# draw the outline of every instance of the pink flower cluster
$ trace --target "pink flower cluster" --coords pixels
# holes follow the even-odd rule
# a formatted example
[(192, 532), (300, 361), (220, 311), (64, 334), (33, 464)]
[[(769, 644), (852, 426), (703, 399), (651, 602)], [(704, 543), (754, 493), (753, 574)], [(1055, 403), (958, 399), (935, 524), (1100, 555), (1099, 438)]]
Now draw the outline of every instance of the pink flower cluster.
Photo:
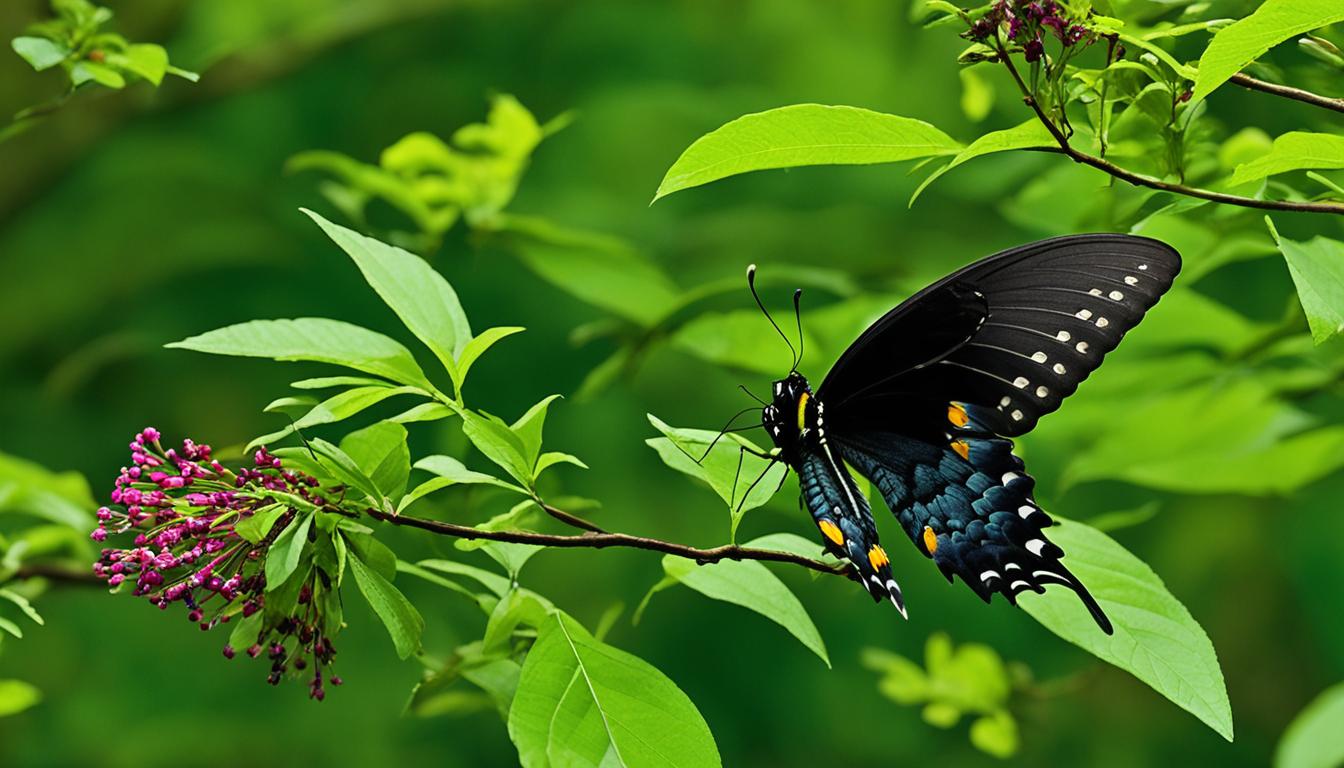
[[(321, 508), (325, 503), (316, 477), (286, 469), (279, 458), (262, 449), (252, 455), (252, 466), (233, 472), (211, 457), (211, 447), (188, 439), (177, 449), (163, 449), (157, 429), (145, 428), (130, 442), (132, 465), (122, 468), (111, 495), (112, 505), (97, 510), (98, 525), (90, 538), (102, 543), (112, 536), (135, 534), (131, 547), (103, 549), (92, 570), (114, 588), (133, 583), (133, 593), (164, 609), (179, 601), (187, 607), (189, 619), (206, 631), (229, 621), (248, 619), (266, 606), (265, 558), (271, 543), (295, 517), (294, 507), (285, 508), (261, 542), (248, 541), (235, 528), (260, 510), (296, 497)], [(314, 600), (311, 573), (301, 588), (292, 616), (263, 618), (256, 640), (245, 651), (254, 658), (265, 649), (272, 665), (268, 681), (276, 685), (289, 669), (305, 670), (310, 656), (315, 667), (309, 694), (320, 701), (325, 696), (322, 667), (331, 663), (335, 653)], [(225, 644), (224, 657), (234, 658), (235, 648)], [(332, 676), (329, 681), (338, 686), (341, 678)]]
[(1000, 26), (1007, 26), (1007, 38), (1022, 45), (1027, 62), (1039, 61), (1044, 55), (1044, 49), (1042, 33), (1047, 30), (1067, 47), (1080, 43), (1090, 44), (1095, 37), (1086, 26), (1070, 22), (1066, 15), (1066, 10), (1053, 0), (1025, 2), (1021, 0), (998, 0), (988, 13), (973, 23), (966, 36), (982, 42), (990, 38)]

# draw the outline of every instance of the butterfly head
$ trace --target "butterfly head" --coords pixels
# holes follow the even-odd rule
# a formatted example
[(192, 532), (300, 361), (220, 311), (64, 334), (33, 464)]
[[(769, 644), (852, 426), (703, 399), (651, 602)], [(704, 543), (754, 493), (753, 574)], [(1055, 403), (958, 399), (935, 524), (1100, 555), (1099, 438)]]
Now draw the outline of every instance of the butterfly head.
[(818, 417), (818, 407), (807, 379), (796, 371), (791, 371), (786, 378), (774, 382), (772, 386), (772, 402), (762, 409), (762, 424), (787, 461), (794, 455), (803, 441), (816, 432)]

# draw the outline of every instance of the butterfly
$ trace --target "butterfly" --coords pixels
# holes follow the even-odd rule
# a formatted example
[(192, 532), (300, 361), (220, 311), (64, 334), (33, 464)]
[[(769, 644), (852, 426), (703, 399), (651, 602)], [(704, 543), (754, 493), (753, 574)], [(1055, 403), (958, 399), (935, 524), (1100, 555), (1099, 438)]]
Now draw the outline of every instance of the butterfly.
[[(847, 467), (870, 480), (917, 549), (935, 563), (950, 583), (958, 577), (987, 603), (996, 592), (1015, 605), (1019, 594), (1061, 584), (1075, 592), (1102, 630), (1111, 635), (1113, 625), (1084, 585), (1063, 565), (1063, 551), (1043, 533), (1053, 522), (1033, 499), (1034, 481), (1013, 451), (1012, 438), (1025, 434), (1066, 399), (1170, 287), (1182, 263), (1176, 250), (1153, 239), (1115, 234), (1087, 234), (1043, 240), (991, 255), (930, 285), (882, 316), (851, 344), (814, 392), (796, 366), (772, 386), (772, 397), (760, 417), (776, 448), (766, 456), (787, 464), (799, 478), (801, 495), (828, 552), (853, 564), (856, 578), (877, 601), (887, 598), (908, 618), (904, 601), (866, 499)], [(755, 293), (753, 266), (748, 272), (752, 294), (777, 331), (788, 340)]]

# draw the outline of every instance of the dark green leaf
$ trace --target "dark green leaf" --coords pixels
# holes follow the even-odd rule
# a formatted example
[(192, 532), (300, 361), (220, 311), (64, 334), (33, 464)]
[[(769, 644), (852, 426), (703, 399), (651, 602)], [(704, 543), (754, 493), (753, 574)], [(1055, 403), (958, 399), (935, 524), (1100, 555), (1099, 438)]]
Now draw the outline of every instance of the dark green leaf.
[(407, 658), (420, 649), (420, 638), (424, 628), (424, 620), (416, 609), (392, 583), (367, 565), (358, 555), (349, 559), (350, 570), (360, 591), (388, 630), (400, 658)]
[(304, 551), (309, 545), (308, 534), (313, 518), (313, 512), (299, 514), (288, 524), (271, 545), (267, 553), (265, 567), (266, 579), (268, 590), (277, 588), (284, 584), (298, 567)]
[(1344, 331), (1344, 242), (1319, 236), (1305, 243), (1280, 238), (1271, 223), (1271, 229), (1288, 266), (1315, 342), (1319, 344)]

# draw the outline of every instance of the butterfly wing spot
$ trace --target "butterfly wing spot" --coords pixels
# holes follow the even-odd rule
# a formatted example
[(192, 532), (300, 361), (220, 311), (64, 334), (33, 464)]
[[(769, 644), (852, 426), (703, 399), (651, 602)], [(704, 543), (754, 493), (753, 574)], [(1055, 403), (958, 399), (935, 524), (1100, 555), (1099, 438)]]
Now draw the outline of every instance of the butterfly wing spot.
[(1095, 323), (1098, 328), (1102, 328), (1106, 327), (1109, 323), (1108, 319), (1104, 317), (1098, 317)]
[(797, 416), (797, 422), (799, 430), (806, 429), (806, 406), (810, 396), (808, 392), (803, 392), (798, 401)]
[(1138, 269), (1142, 271), (1145, 271), (1149, 269), (1149, 265), (1147, 264), (1143, 264), (1139, 265)]
[(1071, 338), (1071, 334), (1065, 330), (1061, 330), (1056, 334), (1056, 339), (1062, 342), (1068, 342)]
[(1079, 353), (1085, 354), (1089, 348), (1088, 342), (1083, 341), (1077, 343), (1076, 348)]
[(882, 547), (880, 545), (874, 544), (869, 550), (868, 555), (868, 559), (874, 570), (878, 570), (890, 564), (889, 558)]
[(1081, 309), (1074, 315), (1079, 319), (1083, 320), (1087, 320), (1091, 318), (1093, 314), (1090, 310), (1086, 309)]
[(936, 553), (938, 546), (938, 538), (932, 527), (926, 525), (923, 530), (922, 537), (925, 549), (928, 555), (932, 556)]
[(839, 527), (832, 521), (828, 519), (822, 519), (817, 525), (825, 537), (838, 547), (843, 547), (845, 543), (844, 536)]
[(1045, 386), (1040, 386), (1036, 389), (1035, 393), (1038, 398), (1045, 398), (1049, 395), (1049, 391)]
[(1096, 297), (1100, 297), (1103, 293), (1101, 289), (1094, 288), (1089, 291), (1089, 295)]
[(1044, 364), (1043, 363), (1047, 362), (1048, 358), (1047, 354), (1043, 351), (1037, 351), (1032, 355), (1031, 359), (1035, 362)]
[(949, 404), (947, 412), (948, 421), (958, 428), (964, 428), (970, 421), (970, 417), (962, 404), (955, 402)]
[(1011, 418), (1015, 421), (1019, 421), (1023, 419), (1024, 415), (1021, 410), (1013, 410), (1010, 414)]
[(1054, 372), (1059, 375), (1064, 375), (1067, 371), (1066, 367), (1062, 364), (1056, 362), (1053, 367)]
[(1123, 300), (1124, 296), (1123, 292), (1116, 290), (1112, 290), (1108, 295), (1110, 299), (1117, 301)]
[(952, 449), (964, 460), (969, 460), (969, 455), (970, 447), (968, 442), (964, 440), (956, 440), (951, 443)]
[(1133, 286), (1138, 284), (1138, 278), (1132, 275), (1128, 275), (1124, 277), (1124, 282), (1129, 285)]
[(1019, 389), (1022, 389), (1028, 386), (1030, 382), (1026, 377), (1019, 376), (1012, 382), (1015, 387)]

